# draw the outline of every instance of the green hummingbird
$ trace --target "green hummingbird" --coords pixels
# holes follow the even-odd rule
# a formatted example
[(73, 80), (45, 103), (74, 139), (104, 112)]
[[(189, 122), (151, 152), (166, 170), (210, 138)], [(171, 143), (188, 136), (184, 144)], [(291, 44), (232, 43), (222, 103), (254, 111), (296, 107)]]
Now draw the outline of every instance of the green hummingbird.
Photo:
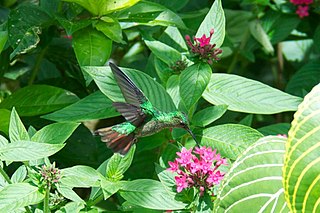
[(156, 133), (165, 128), (182, 128), (189, 132), (198, 145), (196, 138), (189, 127), (188, 120), (186, 114), (180, 111), (168, 112), (161, 111), (155, 108), (143, 93), (126, 74), (113, 63), (109, 63), (110, 67), (125, 99), (127, 103), (118, 102), (114, 102), (113, 105), (116, 109), (126, 120), (125, 122), (109, 127), (98, 129), (93, 133), (102, 137), (101, 140), (106, 143), (107, 147), (112, 149), (113, 151), (124, 155), (129, 151), (131, 146), (137, 141), (137, 138), (151, 135)]

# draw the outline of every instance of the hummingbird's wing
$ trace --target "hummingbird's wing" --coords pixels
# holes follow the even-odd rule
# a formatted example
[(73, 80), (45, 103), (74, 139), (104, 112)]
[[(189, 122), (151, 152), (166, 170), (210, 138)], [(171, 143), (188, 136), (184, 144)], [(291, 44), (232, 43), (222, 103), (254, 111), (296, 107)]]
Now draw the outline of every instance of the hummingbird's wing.
[(114, 102), (113, 105), (117, 110), (118, 112), (122, 114), (123, 118), (124, 116), (126, 120), (135, 126), (138, 127), (142, 124), (147, 116), (146, 115), (142, 110), (141, 108), (131, 104), (127, 103)]
[(135, 106), (140, 107), (140, 105), (148, 101), (148, 100), (143, 93), (134, 83), (127, 75), (114, 64), (110, 62), (109, 64), (117, 82), (126, 101), (126, 102)]

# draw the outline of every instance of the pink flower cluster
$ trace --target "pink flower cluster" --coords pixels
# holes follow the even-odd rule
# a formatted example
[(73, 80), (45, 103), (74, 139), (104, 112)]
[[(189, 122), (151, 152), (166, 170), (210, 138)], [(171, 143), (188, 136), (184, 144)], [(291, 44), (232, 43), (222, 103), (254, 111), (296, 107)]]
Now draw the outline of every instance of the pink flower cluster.
[(196, 147), (194, 151), (191, 147), (188, 151), (184, 146), (181, 151), (182, 152), (177, 152), (178, 158), (176, 158), (174, 162), (168, 162), (170, 167), (171, 168), (166, 169), (173, 172), (177, 172), (178, 176), (175, 176), (175, 180), (177, 187), (177, 192), (181, 192), (183, 189), (187, 188), (196, 187), (200, 192), (201, 197), (206, 190), (211, 190), (213, 186), (219, 184), (224, 177), (224, 173), (219, 170), (220, 165), (227, 165), (227, 159), (221, 158), (220, 154), (216, 154), (216, 150), (212, 150), (209, 146), (208, 148), (204, 147)]
[(302, 18), (308, 16), (309, 16), (309, 11), (308, 13), (309, 7), (308, 5), (313, 3), (313, 0), (290, 0), (291, 3), (298, 6), (296, 11), (296, 15), (297, 13), (301, 19)]
[(210, 42), (211, 38), (214, 33), (214, 29), (210, 30), (210, 34), (208, 38), (204, 33), (202, 37), (198, 38), (195, 37), (193, 38), (194, 42), (192, 42), (190, 36), (188, 35), (185, 36), (186, 41), (191, 50), (192, 53), (196, 56), (210, 64), (214, 63), (213, 62), (213, 60), (219, 60), (219, 57), (218, 59), (217, 55), (222, 53), (222, 50), (218, 48), (215, 48), (216, 44), (210, 44)]

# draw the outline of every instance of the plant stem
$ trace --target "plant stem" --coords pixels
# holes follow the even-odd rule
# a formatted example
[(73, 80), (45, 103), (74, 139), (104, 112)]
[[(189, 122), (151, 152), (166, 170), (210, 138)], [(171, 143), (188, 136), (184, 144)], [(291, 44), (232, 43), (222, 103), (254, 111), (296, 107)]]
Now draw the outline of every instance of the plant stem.
[(40, 69), (41, 64), (42, 60), (43, 59), (45, 54), (48, 47), (49, 46), (47, 46), (43, 48), (38, 55), (36, 59), (36, 61), (33, 68), (30, 78), (28, 82), (28, 85), (32, 85)]
[(46, 213), (50, 213), (49, 202), (50, 188), (51, 187), (47, 187), (45, 192), (45, 196), (43, 206), (44, 206), (43, 208), (43, 212)]
[(87, 206), (90, 207), (95, 205), (101, 201), (103, 200), (104, 196), (102, 192), (101, 193), (101, 194), (92, 200), (90, 200), (87, 202)]

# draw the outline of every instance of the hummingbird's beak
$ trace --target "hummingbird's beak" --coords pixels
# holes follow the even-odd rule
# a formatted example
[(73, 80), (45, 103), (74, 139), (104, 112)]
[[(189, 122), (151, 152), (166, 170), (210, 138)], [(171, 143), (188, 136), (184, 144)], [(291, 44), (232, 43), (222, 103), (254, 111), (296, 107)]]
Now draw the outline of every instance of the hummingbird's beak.
[(184, 128), (186, 129), (186, 130), (192, 137), (196, 143), (199, 148), (200, 146), (200, 145), (195, 136), (189, 127)]

